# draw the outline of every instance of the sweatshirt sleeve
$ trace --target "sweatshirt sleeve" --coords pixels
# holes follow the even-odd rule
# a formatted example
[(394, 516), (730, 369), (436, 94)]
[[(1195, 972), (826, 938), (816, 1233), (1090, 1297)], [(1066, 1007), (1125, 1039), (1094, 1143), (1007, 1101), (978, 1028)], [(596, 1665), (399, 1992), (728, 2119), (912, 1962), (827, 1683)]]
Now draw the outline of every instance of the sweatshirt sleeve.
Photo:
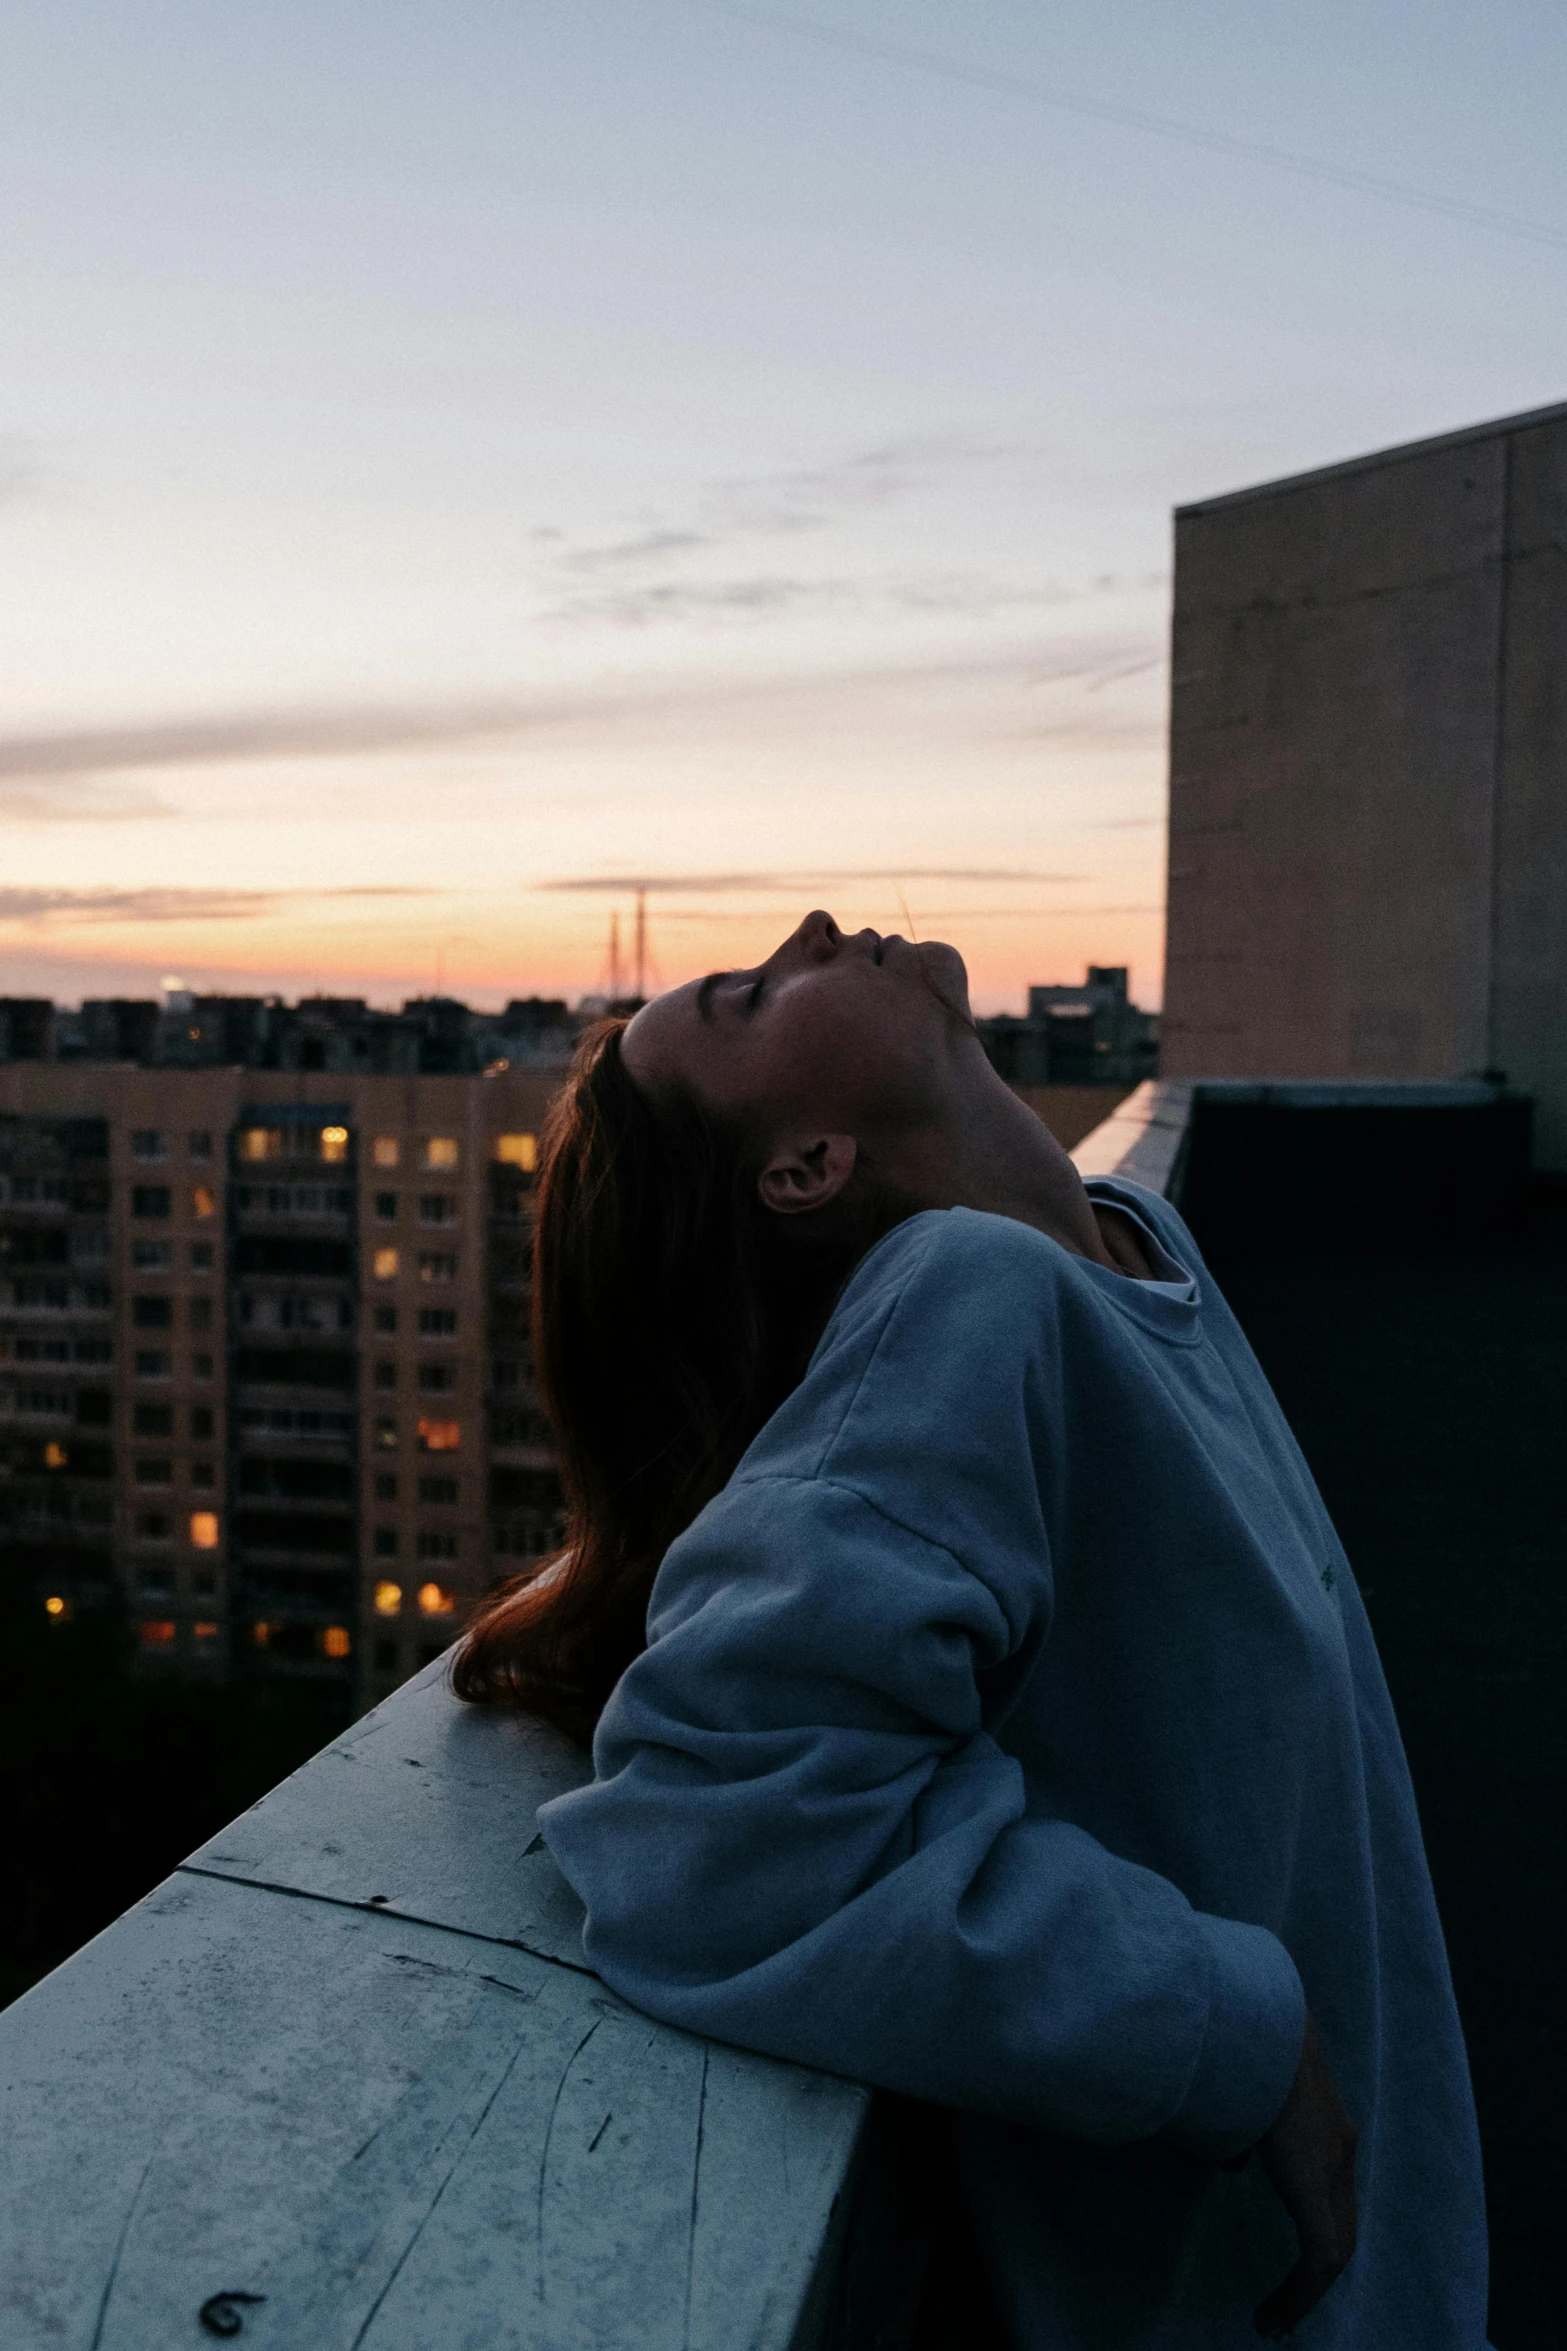
[(1305, 2011), (1296, 1969), (1265, 1929), (1198, 1913), (1168, 1880), (1112, 1854), (1072, 1822), (1026, 1813), (1021, 1768), (983, 1727), (982, 1677), (1003, 1682), (1045, 1630), (1048, 1561), (1035, 1562), (1033, 1602), (970, 1571), (949, 1548), (902, 1523), (857, 1486), (820, 1475), (739, 1478), (674, 1546), (660, 1574), (648, 1648), (623, 1677), (600, 1724), (593, 1782), (541, 1809), (545, 1840), (586, 1905), (585, 1954), (615, 1990), (664, 2022), (926, 2099), (1112, 2145), (1157, 2136), (1217, 2158), (1253, 2145), (1283, 2105), (1298, 2060)]

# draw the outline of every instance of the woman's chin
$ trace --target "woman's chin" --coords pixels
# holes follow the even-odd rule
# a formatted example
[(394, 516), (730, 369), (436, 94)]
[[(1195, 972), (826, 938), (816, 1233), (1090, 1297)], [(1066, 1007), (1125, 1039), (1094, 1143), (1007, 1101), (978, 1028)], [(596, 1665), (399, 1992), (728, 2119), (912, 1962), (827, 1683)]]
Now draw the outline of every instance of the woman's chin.
[(966, 1022), (970, 1019), (967, 972), (963, 957), (955, 947), (940, 941), (919, 942), (918, 950), (928, 983), (955, 1014)]

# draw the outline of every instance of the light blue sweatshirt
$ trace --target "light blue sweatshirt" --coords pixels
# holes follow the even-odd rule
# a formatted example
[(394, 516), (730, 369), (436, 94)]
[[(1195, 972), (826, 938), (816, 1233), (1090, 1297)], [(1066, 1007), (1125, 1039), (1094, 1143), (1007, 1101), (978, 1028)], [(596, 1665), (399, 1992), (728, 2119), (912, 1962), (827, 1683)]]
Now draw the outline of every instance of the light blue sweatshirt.
[(649, 1645), (613, 1693), (595, 1742), (595, 1781), (542, 1809), (546, 1842), (587, 1906), (587, 1958), (623, 1996), (664, 2021), (944, 2104), (993, 2292), (1017, 2351), (1254, 2351), (1253, 2308), (1294, 2260), (1294, 2233), (1256, 2164), (1222, 2170), (1275, 2120), (1296, 2070), (1308, 2002), (1359, 2135), (1360, 2243), (1352, 2264), (1292, 2340), (1308, 2351), (1480, 2351), (1485, 2336), (1486, 2248), (1477, 2140), (1466, 2063), (1406, 1765), (1363, 1606), (1318, 1492), (1256, 1361), (1177, 1214), (1139, 1187), (1101, 1179), (1090, 1192), (1137, 1215), (1157, 1246), (1153, 1282), (1090, 1264), (1024, 1224), (960, 1209), (916, 1215), (875, 1247), (850, 1280), (802, 1382), (659, 1569), (648, 1616)]

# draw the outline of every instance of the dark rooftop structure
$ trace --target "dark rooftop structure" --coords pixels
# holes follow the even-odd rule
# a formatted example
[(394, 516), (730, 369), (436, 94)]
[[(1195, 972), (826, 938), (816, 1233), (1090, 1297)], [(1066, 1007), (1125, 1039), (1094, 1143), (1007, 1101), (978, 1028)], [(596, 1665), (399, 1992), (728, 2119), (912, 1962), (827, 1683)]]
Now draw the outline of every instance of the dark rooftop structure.
[(147, 1067), (198, 1069), (230, 1067), (391, 1075), (476, 1075), (495, 1065), (542, 1071), (565, 1068), (582, 1019), (561, 998), (513, 998), (500, 1013), (478, 1012), (460, 1000), (440, 996), (410, 999), (397, 1011), (375, 1008), (362, 998), (316, 995), (290, 1005), (276, 997), (203, 994), (172, 987), (160, 999), (88, 999), (76, 1010), (58, 1009), (46, 999), (0, 999), (0, 1061), (132, 1062)]

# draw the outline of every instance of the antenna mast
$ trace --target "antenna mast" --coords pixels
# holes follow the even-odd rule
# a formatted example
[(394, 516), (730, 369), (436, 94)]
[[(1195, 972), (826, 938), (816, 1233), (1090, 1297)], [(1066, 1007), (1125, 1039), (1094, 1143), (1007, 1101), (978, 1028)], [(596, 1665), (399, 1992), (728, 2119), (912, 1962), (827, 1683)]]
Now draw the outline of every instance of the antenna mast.
[(611, 911), (609, 941), (609, 999), (613, 1005), (621, 996), (619, 918), (618, 909)]
[(636, 894), (634, 962), (635, 960), (635, 994), (639, 1003), (646, 1000), (646, 891), (639, 888)]

